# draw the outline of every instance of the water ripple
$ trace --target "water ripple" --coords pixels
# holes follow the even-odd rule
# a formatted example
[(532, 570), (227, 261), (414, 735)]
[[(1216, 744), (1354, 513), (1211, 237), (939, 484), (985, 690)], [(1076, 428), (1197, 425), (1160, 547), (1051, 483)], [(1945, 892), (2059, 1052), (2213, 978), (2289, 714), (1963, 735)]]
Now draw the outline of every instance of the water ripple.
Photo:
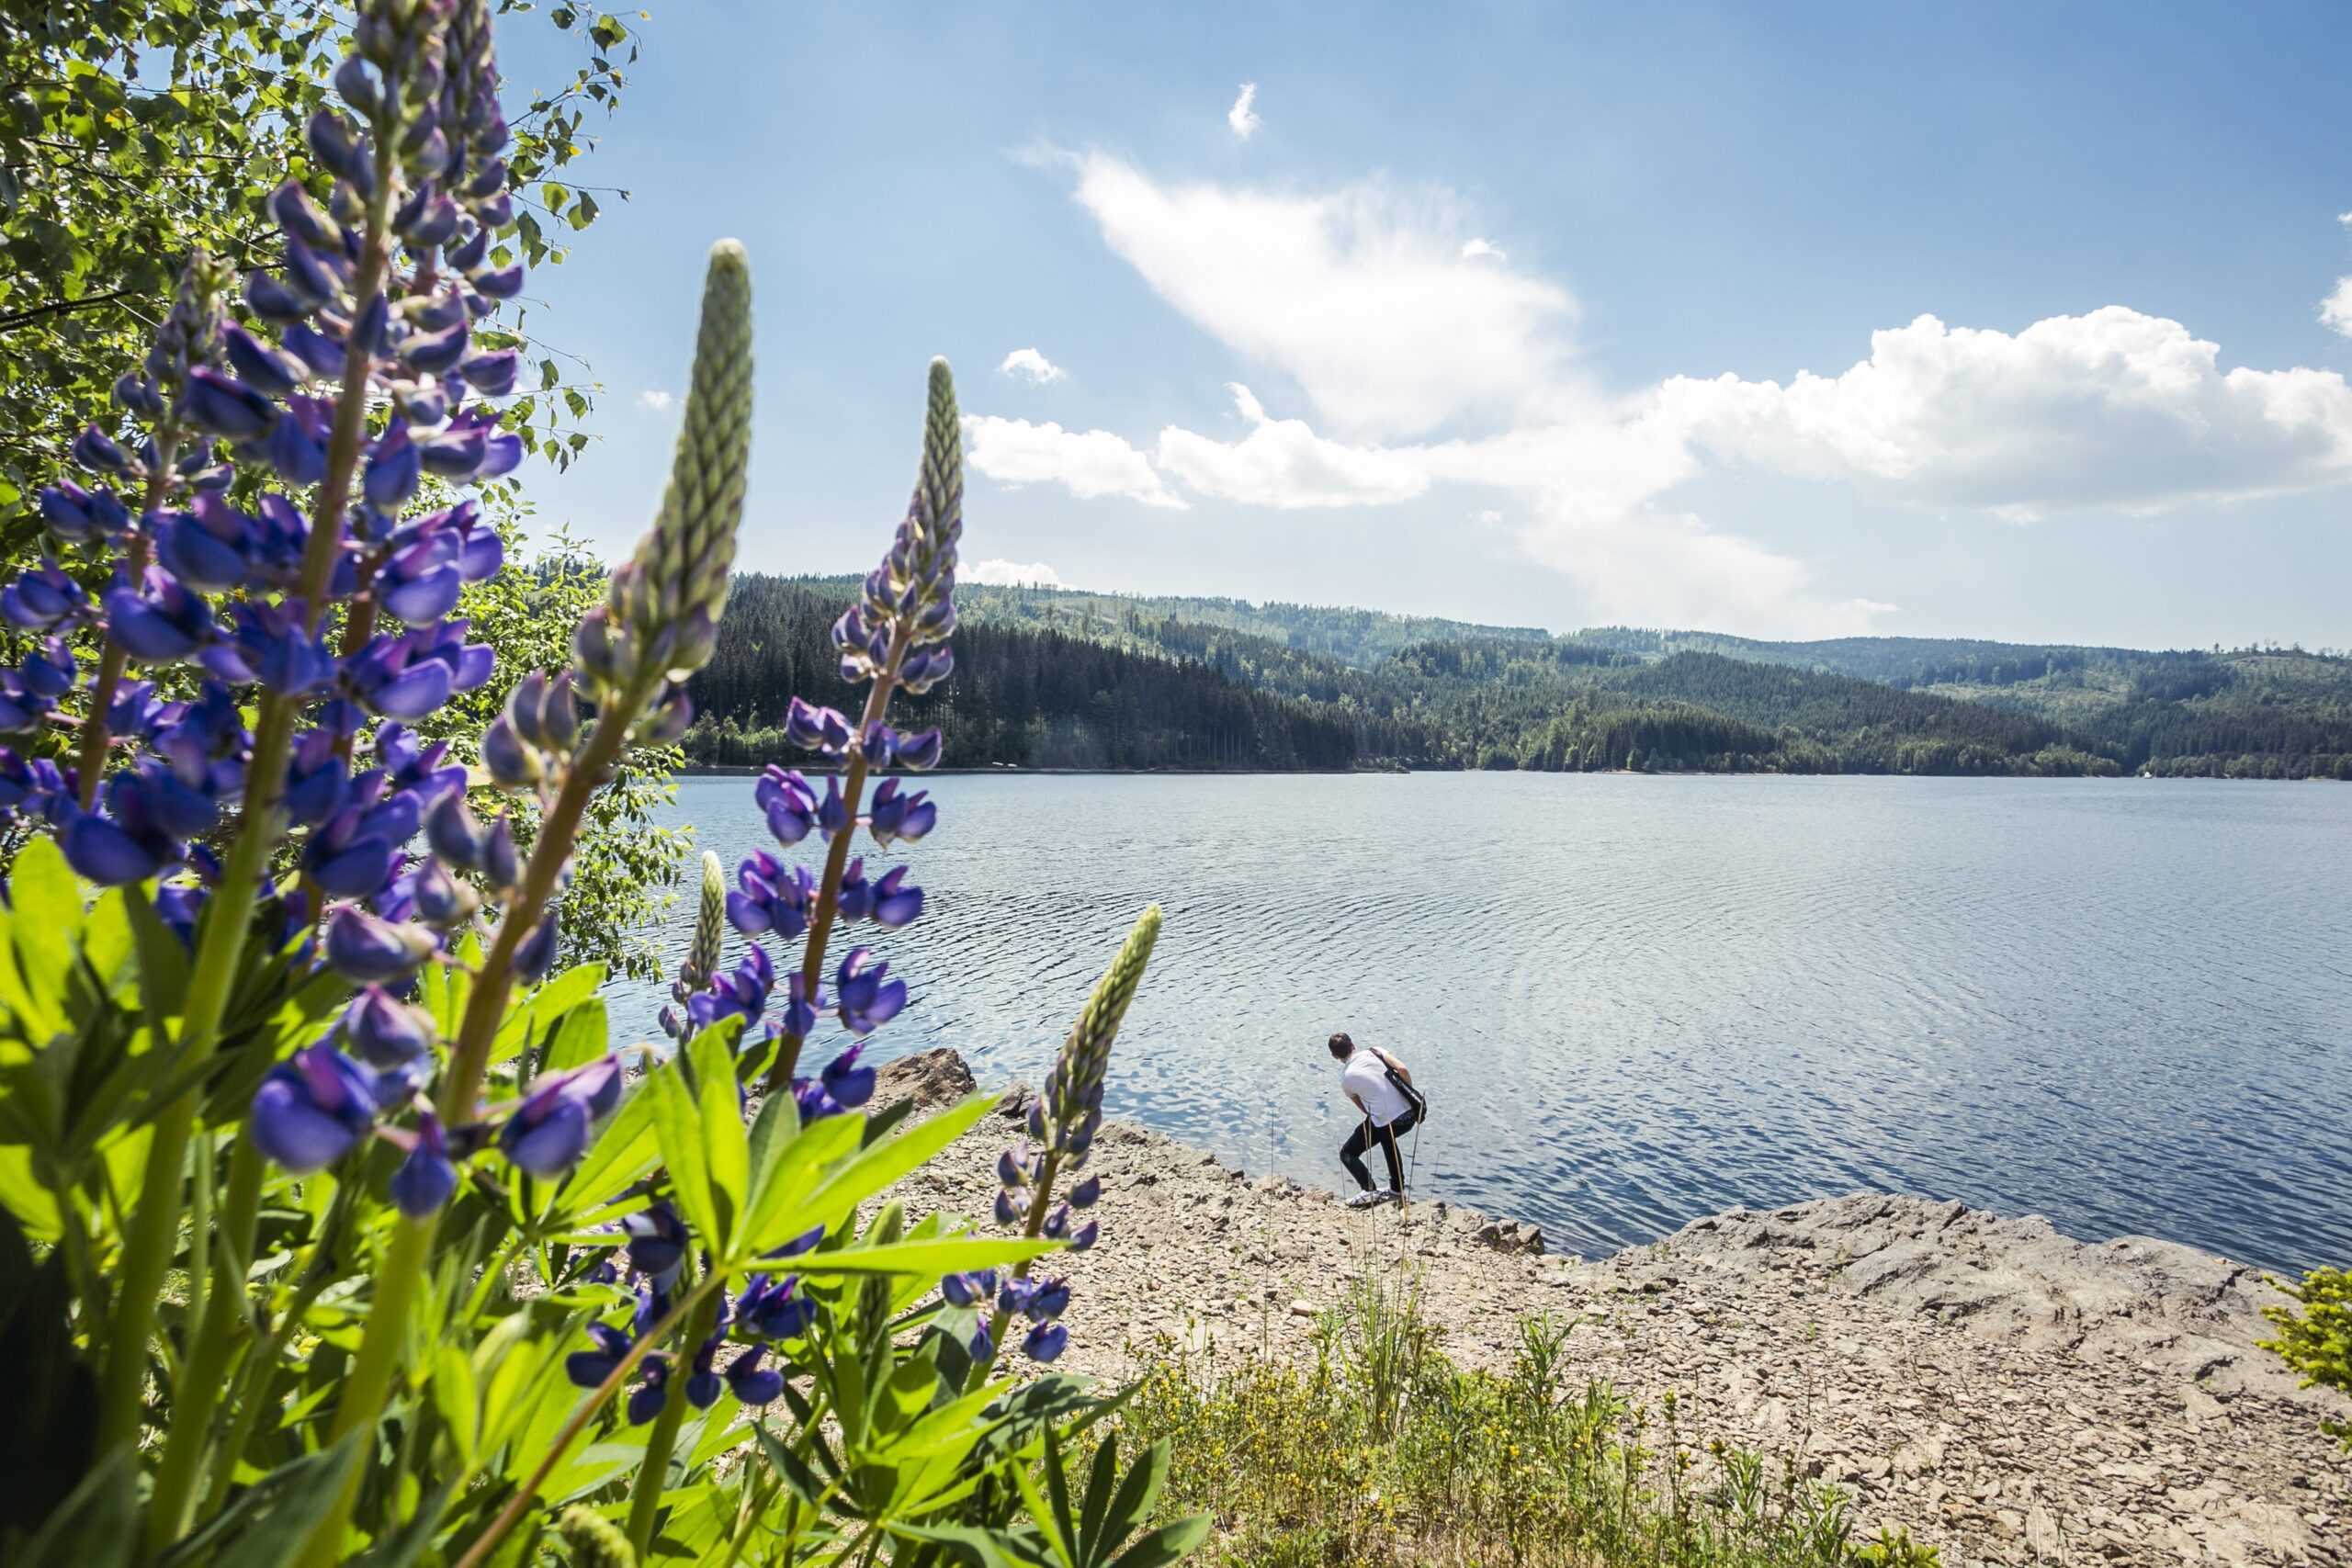
[[(1136, 908), (1158, 898), (1168, 924), (1115, 1060), (1107, 1105), (1244, 1163), (1329, 1184), (1350, 1122), (1320, 1041), (1340, 1027), (1407, 1056), (1434, 1101), (1419, 1163), (1427, 1191), (1542, 1223), (1567, 1247), (1592, 1253), (1654, 1237), (1702, 1213), (1876, 1186), (2042, 1214), (2075, 1235), (2164, 1235), (2275, 1269), (2352, 1257), (2352, 794), (2313, 784), (1488, 775), (1317, 778), (952, 778), (936, 781), (944, 825), (909, 857), (931, 900), (923, 923), (877, 941), (915, 1002), (876, 1042), (888, 1053), (954, 1045), (987, 1081), (1038, 1077)], [(763, 841), (747, 779), (685, 780), (677, 811), (729, 865)], [(616, 987), (616, 1021), (647, 1034), (665, 987)], [(680, 909), (667, 941), (682, 948), (692, 911)]]

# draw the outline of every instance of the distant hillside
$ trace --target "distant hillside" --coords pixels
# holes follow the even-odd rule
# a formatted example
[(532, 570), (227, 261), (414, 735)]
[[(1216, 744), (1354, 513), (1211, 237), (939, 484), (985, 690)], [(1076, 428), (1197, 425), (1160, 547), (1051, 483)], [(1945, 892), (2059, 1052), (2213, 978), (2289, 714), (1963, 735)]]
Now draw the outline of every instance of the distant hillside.
[[(1115, 641), (1136, 619), (1225, 628), (1359, 668), (1368, 668), (1417, 643), (1472, 637), (1545, 639), (1553, 635), (1544, 628), (1489, 626), (1425, 616), (1402, 615), (1378, 611), (1207, 597), (1130, 595), (1061, 589), (999, 587), (959, 582), (957, 599), (960, 618), (967, 623), (1035, 626), (1099, 641)], [(794, 578), (811, 589), (846, 595), (856, 591), (855, 578)]]
[[(2241, 777), (2352, 776), (2352, 660), (2289, 650), (2169, 651), (1896, 637), (1778, 643), (1693, 632), (1600, 628), (1567, 636), (1372, 612), (1208, 599), (960, 586), (957, 676), (922, 708), (949, 730), (950, 761), (1263, 768), (1351, 766), (2098, 775), (2134, 772)], [(823, 628), (856, 590), (853, 579), (785, 579), (740, 577), (712, 666), (695, 683), (702, 718), (688, 746), (703, 761), (767, 761), (790, 692), (840, 692)]]
[[(899, 699), (893, 715), (901, 728), (942, 728), (948, 766), (1290, 769), (1345, 769), (1357, 758), (1353, 728), (1334, 714), (1253, 688), (1204, 663), (1131, 651), (1051, 629), (984, 623), (962, 626), (955, 637), (956, 672), (923, 697)], [(785, 741), (780, 728), (792, 695), (854, 713), (864, 694), (842, 682), (829, 628), (852, 598), (849, 585), (740, 573), (733, 581), (712, 660), (689, 683), (698, 716), (684, 743), (690, 759), (703, 763), (748, 764), (806, 760)]]

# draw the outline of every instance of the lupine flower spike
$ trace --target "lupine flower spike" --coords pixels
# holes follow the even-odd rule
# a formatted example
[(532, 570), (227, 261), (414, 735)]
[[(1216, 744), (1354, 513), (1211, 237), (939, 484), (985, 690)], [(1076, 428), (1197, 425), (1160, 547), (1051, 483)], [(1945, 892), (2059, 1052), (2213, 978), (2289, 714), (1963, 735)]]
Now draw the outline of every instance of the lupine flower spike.
[[(1041, 1093), (1029, 1108), (1028, 1142), (1000, 1154), (995, 1218), (1007, 1228), (1022, 1226), (1029, 1236), (1066, 1241), (1073, 1250), (1089, 1250), (1099, 1237), (1099, 1221), (1077, 1221), (1073, 1212), (1091, 1208), (1102, 1194), (1099, 1176), (1079, 1179), (1059, 1206), (1053, 1202), (1057, 1182), (1084, 1170), (1101, 1124), (1103, 1087), (1113, 1044), (1145, 971), (1161, 925), (1161, 910), (1154, 904), (1143, 911), (1069, 1032)], [(999, 1295), (997, 1315), (985, 1331), (989, 1347), (1001, 1346), (1010, 1316), (1025, 1314), (1033, 1322), (1022, 1348), (1034, 1360), (1049, 1361), (1062, 1353), (1068, 1332), (1057, 1321), (1069, 1298), (1066, 1281), (1031, 1282), (1025, 1264), (1017, 1267)], [(970, 1287), (961, 1282), (942, 1292), (953, 1305)]]

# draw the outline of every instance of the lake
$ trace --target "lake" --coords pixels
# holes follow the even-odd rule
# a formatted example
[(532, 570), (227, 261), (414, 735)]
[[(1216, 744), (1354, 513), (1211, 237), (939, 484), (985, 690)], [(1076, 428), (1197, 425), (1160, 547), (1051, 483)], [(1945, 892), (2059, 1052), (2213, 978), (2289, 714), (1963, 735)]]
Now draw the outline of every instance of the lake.
[[(1166, 930), (1113, 1059), (1106, 1106), (1245, 1167), (1338, 1185), (1336, 1148), (1354, 1123), (1323, 1042), (1337, 1028), (1405, 1058), (1432, 1102), (1418, 1151), (1418, 1192), (1542, 1224), (1556, 1247), (1592, 1255), (1655, 1238), (1710, 1212), (1875, 1188), (2045, 1216), (2075, 1236), (2154, 1234), (2276, 1269), (2352, 1258), (2352, 788), (2198, 782), (1418, 773), (1394, 776), (954, 776), (932, 781), (942, 823), (923, 844), (894, 850), (930, 898), (924, 920), (901, 933), (856, 928), (912, 987), (909, 1010), (874, 1038), (884, 1056), (953, 1045), (988, 1086), (1042, 1077), (1076, 1010), (1144, 903), (1164, 905)], [(729, 866), (768, 840), (746, 777), (684, 779), (676, 812)], [(616, 1022), (652, 1039), (663, 986), (615, 987)], [(681, 952), (693, 911), (681, 903), (667, 944)]]

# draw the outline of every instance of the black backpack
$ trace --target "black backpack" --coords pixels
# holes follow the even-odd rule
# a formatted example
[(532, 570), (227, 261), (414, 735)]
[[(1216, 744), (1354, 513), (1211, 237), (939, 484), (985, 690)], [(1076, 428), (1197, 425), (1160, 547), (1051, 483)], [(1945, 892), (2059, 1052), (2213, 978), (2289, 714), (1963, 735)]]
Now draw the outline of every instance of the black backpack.
[(1393, 1067), (1387, 1066), (1384, 1060), (1384, 1069), (1388, 1082), (1406, 1098), (1416, 1114), (1418, 1122), (1425, 1123), (1428, 1118), (1428, 1103), (1426, 1098)]

